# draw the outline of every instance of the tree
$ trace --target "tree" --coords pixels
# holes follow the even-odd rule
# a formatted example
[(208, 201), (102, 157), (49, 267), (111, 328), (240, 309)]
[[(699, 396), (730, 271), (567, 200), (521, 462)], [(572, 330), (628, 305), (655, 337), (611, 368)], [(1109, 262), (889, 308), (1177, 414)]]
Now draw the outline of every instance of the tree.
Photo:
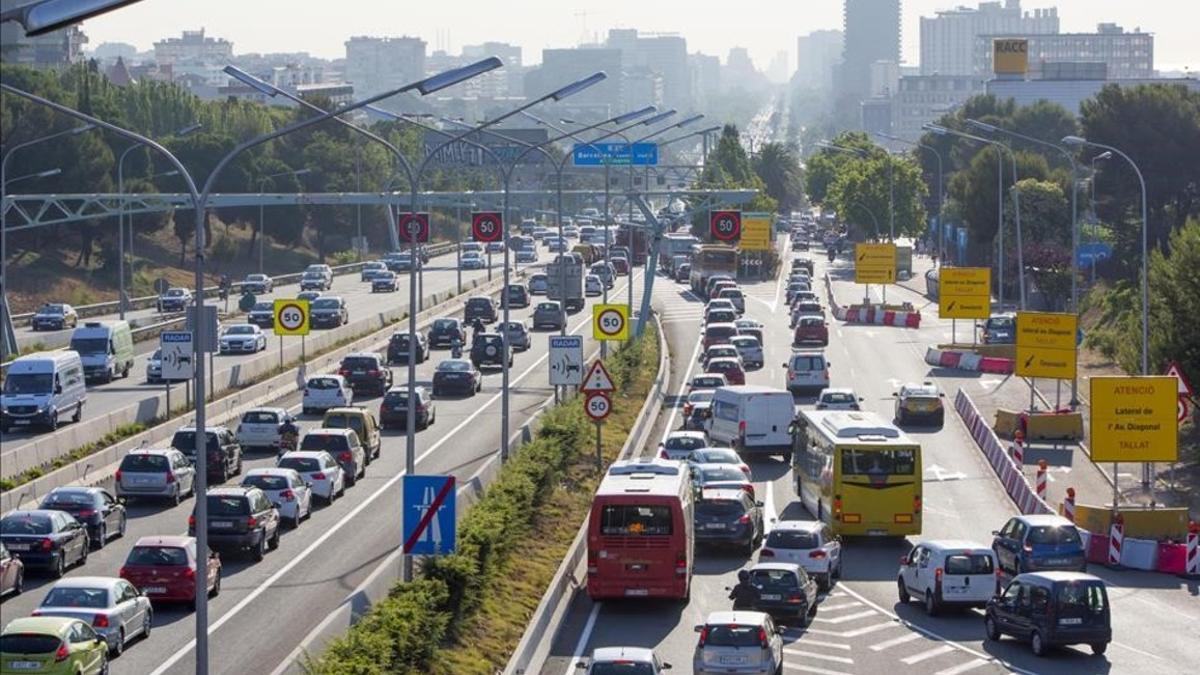
[(801, 205), (803, 198), (803, 179), (798, 159), (795, 154), (788, 146), (778, 143), (765, 143), (754, 160), (754, 170), (765, 184), (768, 194), (779, 203), (779, 209), (784, 212), (789, 212)]
[[(774, 213), (777, 208), (777, 202), (769, 195), (765, 184), (752, 168), (750, 160), (740, 141), (740, 134), (736, 126), (726, 124), (715, 148), (710, 154), (700, 180), (700, 187), (706, 188), (745, 189), (757, 190), (758, 194), (748, 203), (743, 206), (744, 210)], [(708, 239), (708, 226), (707, 213), (694, 213), (692, 219), (692, 231), (698, 238)]]
[[(958, 202), (972, 241), (976, 244), (991, 244), (997, 233), (997, 149), (990, 148), (985, 152), (981, 152), (972, 159), (967, 169), (954, 175), (950, 182), (949, 196)], [(1046, 160), (1040, 155), (1019, 151), (1015, 153), (1017, 161), (1017, 174), (1019, 179), (1046, 180), (1050, 174)], [(1001, 153), (1003, 157), (1003, 186), (1005, 203), (1009, 204), (1012, 184), (1012, 166), (1006, 153)], [(1006, 247), (1015, 246), (1015, 239), (1010, 207), (1006, 205)]]
[[(829, 148), (823, 148), (810, 156), (806, 164), (805, 181), (805, 189), (811, 201), (821, 203), (825, 200), (830, 186), (836, 177), (839, 169), (854, 158), (855, 153)], [(843, 148), (853, 148), (868, 152), (878, 151), (878, 148), (864, 132), (843, 132), (834, 138), (831, 144)]]
[[(1159, 372), (1171, 360), (1178, 361), (1184, 371), (1194, 378), (1200, 374), (1200, 331), (1196, 330), (1195, 317), (1200, 315), (1200, 220), (1192, 219), (1171, 234), (1166, 253), (1159, 250), (1152, 251), (1149, 272), (1150, 310), (1150, 372)], [(1126, 363), (1128, 372), (1139, 372), (1131, 363)]]
[(867, 158), (860, 158), (850, 154), (851, 161), (842, 164), (828, 192), (826, 203), (832, 206), (843, 220), (857, 226), (859, 230), (877, 238), (887, 238), (891, 233), (893, 207), (895, 236), (918, 235), (925, 230), (925, 213), (923, 200), (926, 194), (926, 187), (921, 179), (918, 166), (913, 162), (878, 152)]

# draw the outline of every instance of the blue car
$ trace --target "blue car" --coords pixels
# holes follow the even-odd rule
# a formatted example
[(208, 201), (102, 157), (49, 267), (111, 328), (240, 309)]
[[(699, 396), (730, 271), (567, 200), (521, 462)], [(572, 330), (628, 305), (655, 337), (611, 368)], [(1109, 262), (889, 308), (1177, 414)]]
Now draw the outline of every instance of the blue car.
[(1010, 519), (1001, 530), (993, 532), (994, 537), (992, 545), (999, 567), (1010, 575), (1050, 570), (1086, 572), (1086, 554), (1078, 530), (1074, 524), (1065, 518), (1055, 515), (1020, 515)]

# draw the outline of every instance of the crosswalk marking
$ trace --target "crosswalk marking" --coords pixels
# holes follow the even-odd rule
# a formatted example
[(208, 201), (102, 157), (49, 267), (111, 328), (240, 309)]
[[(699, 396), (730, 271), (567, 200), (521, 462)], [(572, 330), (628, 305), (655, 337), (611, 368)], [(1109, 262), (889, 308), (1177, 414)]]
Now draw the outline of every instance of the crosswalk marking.
[(947, 645), (942, 645), (920, 653), (901, 659), (901, 662), (907, 665), (911, 665), (939, 656), (939, 655), (954, 651), (954, 647)]
[(797, 642), (796, 644), (815, 646), (839, 649), (847, 651), (851, 650), (851, 646), (846, 644), (829, 642), (811, 639), (805, 639), (801, 642)]
[(822, 612), (837, 611), (844, 609), (855, 607), (861, 607), (862, 603), (855, 601), (850, 601), (836, 605), (829, 605), (821, 604), (820, 608)]
[(809, 673), (813, 673), (817, 675), (850, 675), (841, 671), (830, 670), (813, 666), (785, 663), (785, 669), (792, 671), (796, 671)]
[(885, 641), (871, 646), (871, 650), (876, 651), (881, 651), (897, 645), (902, 644), (919, 639), (923, 636), (914, 632), (891, 639)]
[(845, 623), (846, 622), (868, 617), (875, 616), (875, 612), (872, 610), (867, 610), (857, 613), (844, 615), (834, 618), (827, 618), (817, 617), (813, 620), (824, 623), (835, 624)]
[(892, 621), (886, 621), (884, 622), (849, 631), (835, 631), (811, 628), (805, 631), (809, 633), (841, 638), (852, 638), (857, 637), (899, 625)]
[(939, 671), (934, 675), (956, 675), (989, 664), (988, 660), (977, 658), (971, 661)]
[(828, 655), (796, 649), (789, 648), (785, 648), (784, 652), (788, 654), (812, 659), (823, 660), (847, 664), (853, 664), (853, 658)]

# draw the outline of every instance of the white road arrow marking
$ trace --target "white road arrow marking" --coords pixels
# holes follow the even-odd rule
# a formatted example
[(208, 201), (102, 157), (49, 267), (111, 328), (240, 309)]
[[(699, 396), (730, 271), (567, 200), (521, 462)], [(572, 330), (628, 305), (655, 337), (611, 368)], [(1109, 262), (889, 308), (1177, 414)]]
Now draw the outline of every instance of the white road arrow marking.
[(926, 473), (932, 473), (935, 479), (939, 482), (958, 480), (966, 478), (966, 474), (961, 472), (952, 472), (935, 464), (926, 468)]
[(977, 382), (983, 389), (987, 389), (995, 386), (999, 384), (1004, 381), (999, 379), (993, 378), (982, 378)]

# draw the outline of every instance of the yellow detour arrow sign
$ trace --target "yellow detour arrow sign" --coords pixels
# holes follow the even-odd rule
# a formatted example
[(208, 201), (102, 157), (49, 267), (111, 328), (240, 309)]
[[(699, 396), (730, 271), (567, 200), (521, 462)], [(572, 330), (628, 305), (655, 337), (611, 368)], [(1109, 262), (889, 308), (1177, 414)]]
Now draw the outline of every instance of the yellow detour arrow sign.
[(1090, 381), (1091, 407), (1089, 436), (1091, 457), (1094, 462), (1178, 462), (1177, 395), (1177, 380), (1170, 376), (1139, 376), (1135, 377), (1093, 377)]
[(1076, 373), (1076, 351), (1077, 317), (1073, 314), (1061, 313), (1017, 312), (1016, 352), (1016, 374), (1020, 376), (1062, 379), (1072, 379)]
[(939, 318), (987, 319), (991, 312), (990, 281), (990, 268), (970, 268), (942, 267), (938, 274)]
[(894, 283), (896, 279), (896, 254), (895, 245), (890, 243), (858, 243), (855, 249), (855, 282), (862, 284), (881, 284)]
[(763, 216), (743, 214), (741, 235), (739, 247), (742, 251), (766, 251), (771, 249), (771, 216)]

